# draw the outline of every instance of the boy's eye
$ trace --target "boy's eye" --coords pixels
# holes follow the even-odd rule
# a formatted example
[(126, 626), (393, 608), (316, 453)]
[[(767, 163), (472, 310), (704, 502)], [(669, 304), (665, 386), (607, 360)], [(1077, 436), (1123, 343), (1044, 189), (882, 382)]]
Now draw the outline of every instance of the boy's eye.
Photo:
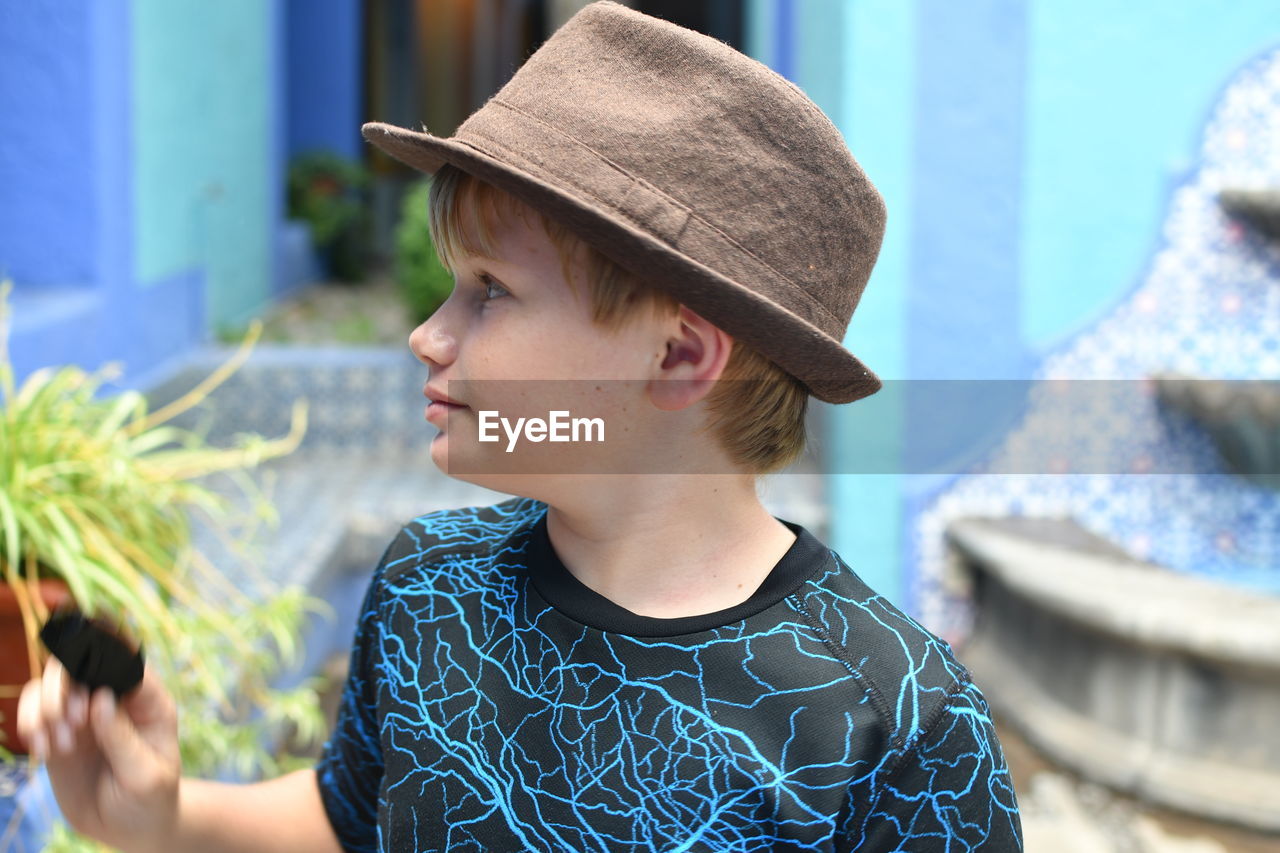
[(507, 294), (507, 291), (500, 285), (494, 281), (486, 274), (480, 274), (478, 278), (484, 288), (486, 299), (491, 300)]

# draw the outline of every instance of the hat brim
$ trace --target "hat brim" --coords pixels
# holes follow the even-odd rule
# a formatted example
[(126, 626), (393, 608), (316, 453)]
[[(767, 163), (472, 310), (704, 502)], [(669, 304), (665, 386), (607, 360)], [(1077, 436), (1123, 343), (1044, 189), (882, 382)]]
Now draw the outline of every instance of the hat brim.
[(629, 270), (645, 270), (645, 277), (721, 329), (760, 352), (803, 383), (814, 397), (829, 403), (848, 403), (875, 393), (883, 386), (879, 378), (843, 345), (810, 322), (710, 268), (614, 214), (538, 176), (484, 152), (462, 140), (439, 137), (380, 122), (364, 123), (362, 137), (391, 157), (431, 176), (446, 162), (506, 192), (560, 222), (607, 257)]

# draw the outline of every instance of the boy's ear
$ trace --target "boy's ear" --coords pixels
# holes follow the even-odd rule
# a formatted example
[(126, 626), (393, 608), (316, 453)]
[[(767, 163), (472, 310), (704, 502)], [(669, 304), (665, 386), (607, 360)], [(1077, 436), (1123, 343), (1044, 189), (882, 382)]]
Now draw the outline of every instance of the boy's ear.
[(676, 322), (676, 331), (667, 337), (665, 356), (660, 367), (660, 375), (649, 383), (649, 396), (658, 409), (673, 411), (690, 406), (705, 396), (723, 372), (732, 350), (733, 340), (728, 334), (687, 307), (681, 306)]

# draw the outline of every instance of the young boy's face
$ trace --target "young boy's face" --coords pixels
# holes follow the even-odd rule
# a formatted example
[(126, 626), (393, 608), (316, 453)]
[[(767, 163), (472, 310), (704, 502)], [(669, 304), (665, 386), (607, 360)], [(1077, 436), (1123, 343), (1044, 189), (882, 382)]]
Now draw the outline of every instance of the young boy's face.
[[(429, 403), (425, 417), (441, 431), (431, 444), (431, 458), (445, 473), (502, 491), (520, 493), (530, 487), (526, 479), (517, 484), (501, 474), (520, 470), (521, 454), (536, 454), (540, 471), (554, 458), (557, 472), (598, 471), (602, 453), (616, 457), (645, 436), (651, 415), (658, 414), (644, 393), (646, 381), (661, 375), (669, 330), (679, 327), (675, 320), (661, 320), (646, 313), (615, 332), (592, 323), (587, 285), (577, 257), (572, 266), (579, 297), (574, 295), (564, 277), (558, 249), (534, 218), (506, 214), (494, 223), (496, 258), (464, 255), (455, 259), (455, 288), (445, 303), (410, 335), (410, 348), (431, 370), (424, 393), (434, 398), (443, 393), (463, 406)], [(572, 417), (601, 417), (605, 442), (536, 443), (522, 436), (513, 443), (508, 429), (521, 417), (546, 419), (553, 410), (569, 411)], [(489, 436), (497, 435), (498, 441), (480, 442), (483, 412)], [(505, 417), (507, 427), (494, 422)]]

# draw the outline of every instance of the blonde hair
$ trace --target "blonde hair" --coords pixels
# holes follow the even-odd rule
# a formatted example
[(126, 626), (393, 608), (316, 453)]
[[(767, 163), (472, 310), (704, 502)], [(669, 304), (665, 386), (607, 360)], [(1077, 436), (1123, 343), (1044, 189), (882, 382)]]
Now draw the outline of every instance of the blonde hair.
[[(528, 224), (530, 216), (541, 225), (559, 252), (564, 276), (576, 298), (578, 294), (571, 263), (580, 253), (590, 292), (593, 323), (614, 332), (644, 309), (659, 317), (675, 316), (681, 304), (664, 291), (647, 284), (574, 235), (566, 227), (501, 190), (446, 163), (433, 176), (429, 198), (430, 229), (442, 263), (452, 271), (459, 252), (482, 257), (494, 257), (494, 224), (505, 214), (516, 213)], [(797, 460), (805, 451), (808, 392), (803, 384), (736, 338), (724, 371), (708, 397), (709, 428), (734, 462), (757, 476), (780, 470)]]

